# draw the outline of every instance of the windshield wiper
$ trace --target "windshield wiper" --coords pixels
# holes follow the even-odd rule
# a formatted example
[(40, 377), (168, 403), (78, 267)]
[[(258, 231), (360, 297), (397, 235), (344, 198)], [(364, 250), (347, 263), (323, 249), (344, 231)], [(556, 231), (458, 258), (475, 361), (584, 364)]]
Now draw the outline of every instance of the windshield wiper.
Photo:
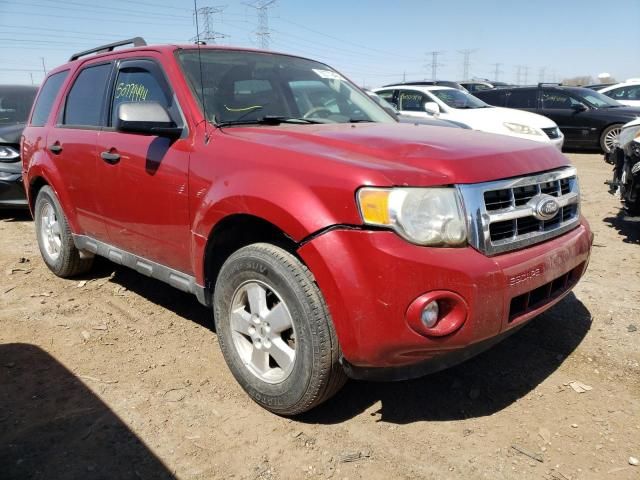
[(373, 120), (367, 119), (351, 119), (350, 118), (349, 123), (374, 123)]
[(278, 125), (283, 123), (296, 124), (318, 124), (323, 123), (309, 119), (292, 117), (268, 115), (257, 119), (244, 119), (221, 122), (217, 122), (216, 126), (221, 127), (239, 125)]

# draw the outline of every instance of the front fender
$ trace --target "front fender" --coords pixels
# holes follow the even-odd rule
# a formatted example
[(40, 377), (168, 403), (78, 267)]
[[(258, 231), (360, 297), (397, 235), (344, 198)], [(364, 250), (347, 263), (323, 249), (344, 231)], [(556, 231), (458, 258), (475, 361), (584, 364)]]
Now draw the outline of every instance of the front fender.
[[(294, 241), (298, 243), (315, 232), (332, 225), (341, 224), (360, 224), (360, 220), (353, 193), (343, 190), (328, 191), (321, 186), (310, 186), (289, 175), (285, 176), (279, 173), (255, 169), (236, 172), (228, 176), (218, 178), (215, 182), (211, 183), (204, 194), (195, 193), (192, 208), (193, 215), (192, 232), (194, 242), (193, 263), (195, 272), (203, 272), (203, 264), (207, 241), (216, 225), (222, 220), (230, 215), (245, 214), (254, 216), (273, 224)], [(197, 192), (202, 191), (196, 187), (192, 191)]]

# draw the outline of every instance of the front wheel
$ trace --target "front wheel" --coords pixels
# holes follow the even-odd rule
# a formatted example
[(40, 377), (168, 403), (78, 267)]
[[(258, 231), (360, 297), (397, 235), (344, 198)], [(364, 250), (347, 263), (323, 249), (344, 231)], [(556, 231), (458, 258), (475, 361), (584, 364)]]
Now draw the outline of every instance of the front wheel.
[(609, 126), (603, 130), (600, 139), (600, 146), (603, 152), (606, 154), (610, 153), (615, 147), (615, 143), (619, 134), (621, 130), (622, 124), (615, 124)]
[(340, 351), (334, 327), (323, 298), (309, 271), (296, 257), (284, 250), (270, 244), (258, 243), (239, 249), (224, 264), (216, 282), (214, 298), (214, 312), (219, 342), (227, 364), (236, 379), (253, 400), (268, 410), (281, 415), (295, 415), (306, 411), (325, 401), (341, 388), (346, 378), (339, 361)]

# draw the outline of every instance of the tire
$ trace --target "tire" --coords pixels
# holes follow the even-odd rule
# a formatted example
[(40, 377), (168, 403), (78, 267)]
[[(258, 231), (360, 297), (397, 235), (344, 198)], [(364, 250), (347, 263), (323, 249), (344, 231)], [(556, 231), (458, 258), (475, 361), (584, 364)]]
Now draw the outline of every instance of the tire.
[(44, 186), (39, 191), (36, 200), (34, 214), (36, 233), (39, 248), (43, 259), (48, 268), (56, 275), (63, 278), (71, 277), (86, 272), (92, 267), (93, 257), (82, 258), (78, 249), (75, 247), (69, 225), (55, 194), (49, 186)]
[(600, 137), (600, 147), (603, 153), (608, 154), (611, 150), (612, 143), (614, 139), (613, 137), (617, 137), (622, 126), (622, 124), (614, 124), (605, 128), (602, 133)]
[(223, 265), (217, 279), (214, 294), (214, 314), (219, 341), (225, 360), (235, 378), (252, 399), (267, 410), (280, 415), (295, 415), (309, 410), (331, 397), (345, 384), (346, 376), (339, 362), (340, 351), (333, 323), (321, 293), (310, 272), (295, 256), (276, 246), (264, 243), (257, 243), (242, 248), (231, 255)]

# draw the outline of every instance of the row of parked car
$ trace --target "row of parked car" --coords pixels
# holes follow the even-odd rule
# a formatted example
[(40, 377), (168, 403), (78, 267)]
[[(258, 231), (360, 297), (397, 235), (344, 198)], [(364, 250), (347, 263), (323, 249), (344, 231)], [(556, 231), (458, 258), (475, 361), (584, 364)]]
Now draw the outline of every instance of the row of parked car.
[[(640, 92), (640, 82), (629, 82), (604, 87), (599, 91), (593, 88), (564, 86), (557, 84), (541, 84), (523, 87), (503, 85), (498, 86), (480, 82), (460, 84), (453, 82), (438, 81), (434, 82), (413, 82), (389, 85), (372, 90), (409, 122), (414, 118), (436, 118), (474, 129), (552, 143), (557, 147), (599, 149), (604, 153), (610, 152), (623, 124), (640, 117), (640, 105), (634, 105), (635, 92)], [(463, 85), (476, 87), (473, 95), (467, 92)], [(628, 103), (619, 103), (616, 98), (625, 98)]]
[[(535, 86), (520, 87), (501, 82), (477, 81), (462, 82), (442, 81), (422, 81), (391, 84), (367, 92), (398, 121), (470, 129), (522, 138), (552, 144), (558, 148), (599, 149), (604, 153), (611, 152), (622, 125), (640, 117), (640, 79), (631, 79), (624, 83), (591, 85), (587, 87), (574, 87), (542, 83)], [(17, 207), (26, 205), (21, 180), (21, 168), (19, 160), (19, 139), (38, 88), (31, 86), (0, 86), (0, 206)]]

